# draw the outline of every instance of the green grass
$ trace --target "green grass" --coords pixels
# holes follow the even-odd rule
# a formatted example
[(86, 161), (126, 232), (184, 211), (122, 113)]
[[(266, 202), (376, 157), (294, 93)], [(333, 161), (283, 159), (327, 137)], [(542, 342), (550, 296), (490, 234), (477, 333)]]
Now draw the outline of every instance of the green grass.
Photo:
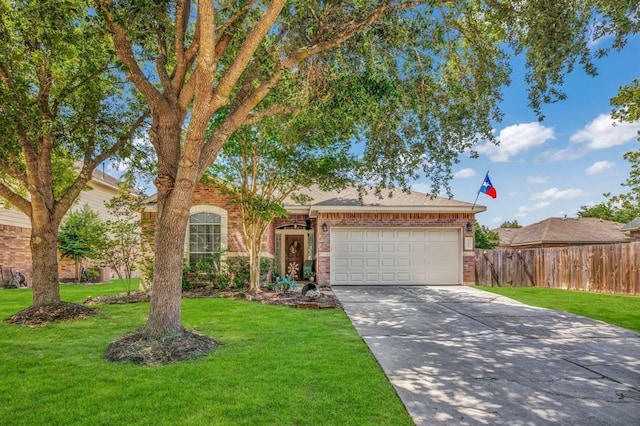
[(635, 331), (640, 332), (640, 297), (602, 294), (532, 287), (494, 287), (478, 286), (479, 289), (499, 294), (530, 305), (568, 312), (598, 320)]
[[(54, 425), (84, 424), (89, 425), (231, 425), (353, 425), (412, 424), (409, 416), (375, 360), (342, 311), (338, 310), (303, 310), (223, 299), (187, 299), (182, 301), (184, 326), (218, 339), (223, 345), (206, 358), (158, 367), (146, 367), (108, 362), (102, 358), (108, 344), (117, 337), (133, 331), (144, 324), (149, 304), (103, 305), (98, 316), (84, 320), (52, 324), (42, 328), (28, 328), (0, 323), (0, 424), (23, 425), (47, 424)], [(62, 300), (79, 302), (87, 296), (123, 292), (122, 283), (113, 283), (91, 286), (61, 285)], [(31, 304), (31, 290), (4, 290), (0, 291), (0, 318), (5, 318)]]

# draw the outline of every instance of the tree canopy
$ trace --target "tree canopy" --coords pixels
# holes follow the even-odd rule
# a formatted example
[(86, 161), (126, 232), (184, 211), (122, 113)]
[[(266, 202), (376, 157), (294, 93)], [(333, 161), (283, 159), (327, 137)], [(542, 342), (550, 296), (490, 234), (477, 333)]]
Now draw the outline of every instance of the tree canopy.
[(129, 105), (133, 97), (123, 74), (115, 71), (112, 46), (83, 0), (44, 1), (22, 0), (18, 1), (0, 0), (0, 114), (0, 197), (26, 215), (31, 220), (31, 249), (33, 269), (33, 297), (35, 306), (59, 303), (57, 260), (57, 237), (60, 221), (89, 181), (96, 166), (123, 148), (143, 121), (145, 115)]
[(480, 224), (476, 222), (475, 227), (475, 247), (481, 249), (494, 249), (499, 243), (499, 235), (496, 231), (492, 231), (484, 225)]

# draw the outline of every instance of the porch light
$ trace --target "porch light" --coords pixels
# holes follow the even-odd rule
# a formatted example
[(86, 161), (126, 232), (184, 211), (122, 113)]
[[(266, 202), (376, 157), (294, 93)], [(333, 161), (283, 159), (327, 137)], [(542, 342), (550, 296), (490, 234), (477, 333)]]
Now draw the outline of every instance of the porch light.
[(471, 222), (467, 222), (466, 225), (466, 230), (467, 232), (471, 232), (473, 229), (473, 224)]
[(328, 231), (328, 227), (326, 223), (323, 223), (322, 226), (322, 230), (323, 232), (327, 232)]

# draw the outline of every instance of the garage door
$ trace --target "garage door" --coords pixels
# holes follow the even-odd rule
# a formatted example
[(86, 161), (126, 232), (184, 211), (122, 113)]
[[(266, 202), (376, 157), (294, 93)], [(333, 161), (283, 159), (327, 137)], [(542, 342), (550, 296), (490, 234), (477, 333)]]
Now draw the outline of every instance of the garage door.
[(457, 285), (461, 283), (461, 247), (459, 230), (427, 229), (403, 229), (381, 228), (374, 229), (354, 228), (332, 228), (331, 233), (331, 283), (338, 285)]

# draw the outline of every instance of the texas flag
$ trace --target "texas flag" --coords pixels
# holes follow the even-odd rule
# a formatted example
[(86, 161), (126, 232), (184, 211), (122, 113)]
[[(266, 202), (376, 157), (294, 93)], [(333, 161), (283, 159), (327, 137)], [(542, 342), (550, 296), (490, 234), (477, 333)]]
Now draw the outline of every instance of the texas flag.
[(492, 184), (489, 178), (488, 172), (487, 172), (482, 185), (479, 191), (480, 192), (484, 193), (494, 199), (497, 197), (497, 192), (493, 185)]

